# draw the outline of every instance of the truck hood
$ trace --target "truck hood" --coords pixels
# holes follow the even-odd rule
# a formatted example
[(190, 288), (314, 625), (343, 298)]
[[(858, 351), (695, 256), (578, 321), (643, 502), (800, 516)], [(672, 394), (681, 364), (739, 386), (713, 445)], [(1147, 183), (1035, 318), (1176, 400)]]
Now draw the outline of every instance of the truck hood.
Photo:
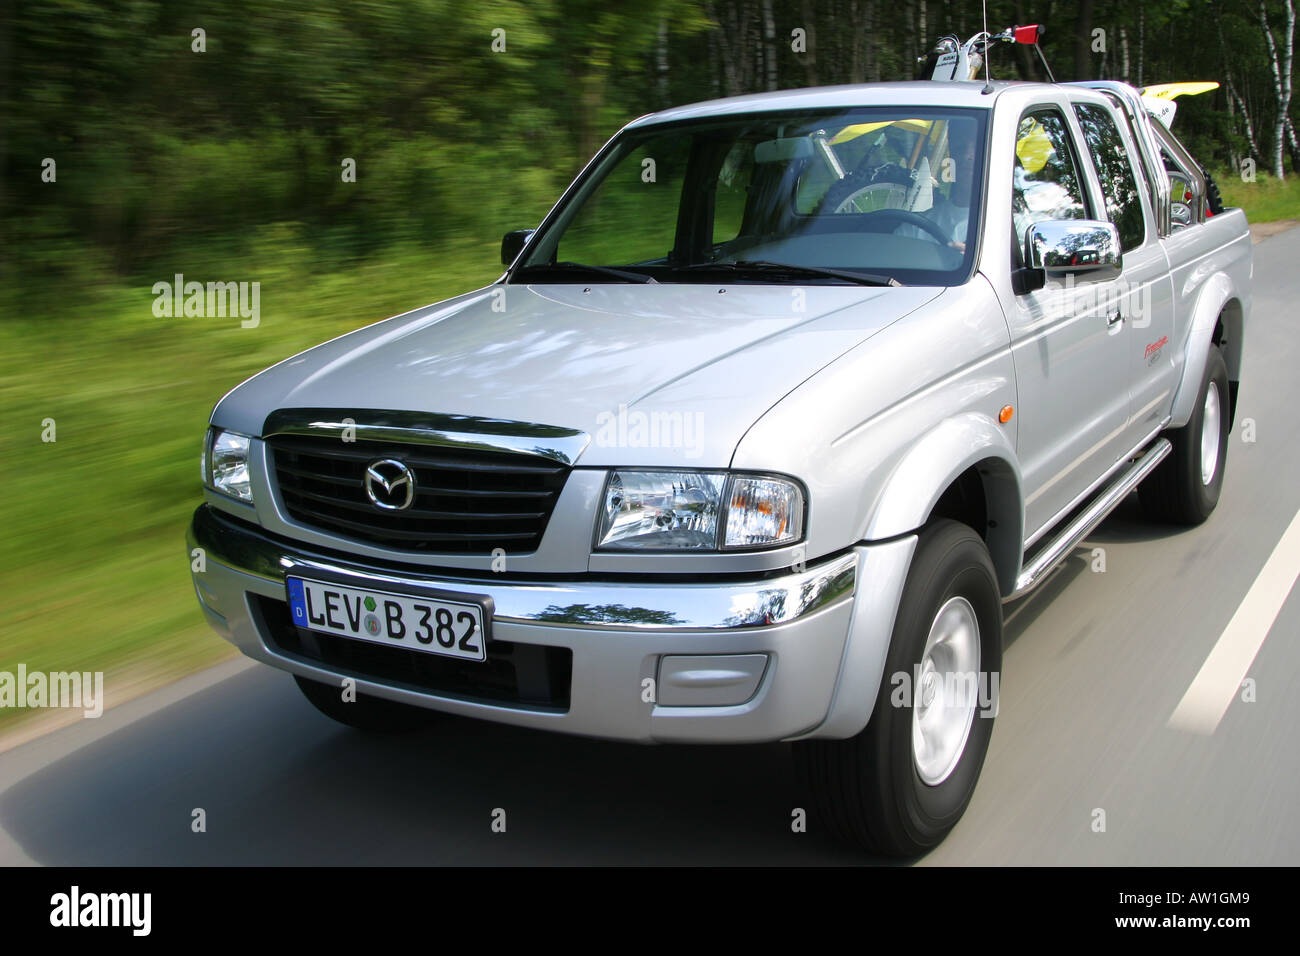
[(496, 285), (365, 327), (298, 354), (254, 376), (227, 395), (214, 410), (212, 424), (260, 437), (268, 414), (278, 409), (395, 410), (495, 418), (578, 429), (592, 437), (578, 461), (584, 465), (658, 465), (726, 467), (744, 431), (783, 396), (850, 348), (934, 298), (941, 289), (921, 287), (666, 284)]

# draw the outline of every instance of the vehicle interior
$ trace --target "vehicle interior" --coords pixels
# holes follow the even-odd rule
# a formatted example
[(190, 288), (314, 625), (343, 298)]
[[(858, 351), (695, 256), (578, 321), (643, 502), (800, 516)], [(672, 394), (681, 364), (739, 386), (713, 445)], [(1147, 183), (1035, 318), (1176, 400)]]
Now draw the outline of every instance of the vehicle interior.
[(979, 111), (886, 111), (875, 108), (787, 116), (764, 114), (639, 131), (604, 159), (550, 224), (522, 266), (524, 274), (596, 266), (644, 274), (658, 281), (711, 281), (710, 268), (759, 262), (798, 270), (863, 271), (910, 283), (955, 284), (964, 280), (972, 261), (967, 245), (976, 216), (983, 170), (984, 121)]

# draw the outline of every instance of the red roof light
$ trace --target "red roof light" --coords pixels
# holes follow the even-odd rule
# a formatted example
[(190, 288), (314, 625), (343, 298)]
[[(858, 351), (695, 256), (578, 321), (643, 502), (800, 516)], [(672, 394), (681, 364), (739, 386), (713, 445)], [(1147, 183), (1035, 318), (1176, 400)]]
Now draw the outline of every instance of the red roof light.
[(1045, 29), (1040, 25), (1035, 24), (1015, 27), (1013, 33), (1014, 41), (1019, 44), (1032, 45), (1036, 44), (1039, 40), (1041, 36), (1045, 34)]

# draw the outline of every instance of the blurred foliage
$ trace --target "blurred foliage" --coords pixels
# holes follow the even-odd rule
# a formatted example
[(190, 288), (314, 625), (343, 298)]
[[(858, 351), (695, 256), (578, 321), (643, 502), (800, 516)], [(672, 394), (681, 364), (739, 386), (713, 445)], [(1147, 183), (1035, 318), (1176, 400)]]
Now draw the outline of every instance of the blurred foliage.
[[(0, 274), (38, 295), (55, 283), (86, 284), (107, 273), (141, 276), (247, 260), (252, 237), (267, 223), (301, 224), (322, 267), (335, 267), (397, 244), (437, 245), (535, 224), (578, 168), (619, 125), (642, 113), (678, 103), (763, 89), (909, 77), (916, 59), (944, 31), (967, 36), (981, 25), (976, 0), (823, 0), (647, 0), (632, 7), (596, 0), (480, 0), (359, 0), (330, 7), (315, 0), (4, 0), (0, 7), (0, 220), (6, 252)], [(1044, 49), (1059, 78), (1102, 77), (1144, 82), (1231, 78), (1251, 113), (1256, 143), (1266, 151), (1273, 129), (1271, 74), (1254, 4), (1239, 0), (1103, 0), (1074, 4), (990, 0), (987, 13), (993, 29), (1032, 17), (1049, 23)], [(1179, 132), (1207, 165), (1233, 164), (1252, 151), (1241, 116), (1222, 91), (1180, 101)], [(994, 58), (995, 75), (1040, 78), (1043, 70), (1026, 48), (1001, 48)], [(42, 182), (42, 161), (57, 163), (57, 183)], [(355, 160), (356, 182), (343, 181), (342, 162)], [(1277, 0), (1270, 0), (1275, 28), (1281, 29)], [(795, 31), (803, 31), (805, 50), (797, 53)]]
[[(498, 275), (497, 242), (452, 242), (441, 248), (437, 270), (421, 249), (389, 248), (344, 270), (321, 270), (310, 235), (289, 223), (259, 227), (248, 241), (248, 258), (263, 286), (260, 323), (254, 330), (221, 318), (155, 319), (150, 287), (101, 277), (92, 294), (73, 289), (53, 315), (26, 309), (0, 323), (0, 484), (12, 491), (0, 506), (0, 591), (7, 604), (0, 626), (0, 671), (14, 672), (20, 662), (32, 670), (104, 670), (109, 705), (130, 689), (173, 678), (235, 653), (207, 627), (196, 603), (184, 541), (184, 527), (202, 496), (198, 464), (201, 439), (214, 402), (239, 381), (303, 348), (396, 313), (485, 284)], [(0, 729), (39, 715), (36, 711), (0, 708)], [(55, 424), (54, 442), (41, 440), (47, 419)]]

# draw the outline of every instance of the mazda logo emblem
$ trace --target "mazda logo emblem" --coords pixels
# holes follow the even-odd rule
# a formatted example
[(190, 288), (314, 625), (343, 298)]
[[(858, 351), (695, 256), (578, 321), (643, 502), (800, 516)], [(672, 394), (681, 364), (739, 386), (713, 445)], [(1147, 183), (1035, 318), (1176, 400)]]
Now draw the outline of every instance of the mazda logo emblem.
[(415, 475), (405, 463), (391, 459), (384, 459), (373, 462), (367, 467), (364, 479), (365, 490), (370, 501), (379, 509), (390, 511), (400, 511), (409, 508), (414, 501), (415, 491)]

